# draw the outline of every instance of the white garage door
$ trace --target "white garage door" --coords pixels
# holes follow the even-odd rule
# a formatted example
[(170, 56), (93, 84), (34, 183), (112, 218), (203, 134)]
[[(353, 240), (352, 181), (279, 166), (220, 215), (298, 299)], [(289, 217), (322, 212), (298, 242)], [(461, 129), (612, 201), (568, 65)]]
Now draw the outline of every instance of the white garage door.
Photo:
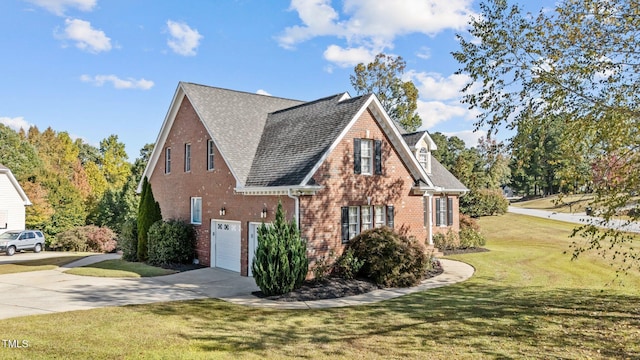
[(230, 221), (212, 220), (211, 229), (212, 229), (211, 240), (211, 260), (212, 258), (211, 266), (226, 269), (240, 273), (241, 259), (241, 223), (237, 221)]

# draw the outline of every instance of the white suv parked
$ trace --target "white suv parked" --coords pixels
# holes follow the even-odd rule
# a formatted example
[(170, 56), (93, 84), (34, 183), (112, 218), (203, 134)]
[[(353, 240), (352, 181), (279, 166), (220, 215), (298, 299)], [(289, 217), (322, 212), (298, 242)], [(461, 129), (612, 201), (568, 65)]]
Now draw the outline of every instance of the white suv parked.
[(25, 230), (21, 231), (10, 231), (0, 234), (0, 251), (5, 251), (8, 256), (14, 255), (16, 251), (27, 250), (32, 250), (37, 253), (43, 249), (45, 242), (45, 238), (42, 232), (37, 230)]

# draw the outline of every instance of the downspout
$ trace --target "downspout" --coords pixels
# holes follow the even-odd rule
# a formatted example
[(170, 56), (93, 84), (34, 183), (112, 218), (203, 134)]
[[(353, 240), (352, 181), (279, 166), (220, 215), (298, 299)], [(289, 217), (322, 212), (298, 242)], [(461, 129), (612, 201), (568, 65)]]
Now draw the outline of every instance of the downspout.
[(294, 199), (295, 206), (295, 210), (294, 211), (298, 230), (300, 230), (300, 207), (299, 200), (300, 202), (299, 196), (292, 195), (292, 189), (290, 188), (289, 187), (287, 196), (290, 198)]
[(433, 215), (432, 208), (432, 203), (433, 201), (431, 192), (426, 194), (427, 202), (427, 210), (428, 212), (427, 216), (428, 222), (427, 220), (428, 236), (428, 243), (429, 245), (433, 245), (433, 230), (432, 223), (433, 225), (432, 213)]

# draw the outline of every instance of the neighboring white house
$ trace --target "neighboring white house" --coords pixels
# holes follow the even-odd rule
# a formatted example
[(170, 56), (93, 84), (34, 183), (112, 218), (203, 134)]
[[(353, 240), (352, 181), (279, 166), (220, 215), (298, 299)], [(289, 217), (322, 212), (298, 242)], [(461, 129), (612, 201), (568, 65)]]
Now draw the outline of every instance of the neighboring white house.
[(25, 229), (25, 206), (31, 205), (30, 201), (11, 171), (6, 167), (0, 164), (0, 234), (10, 230), (18, 230)]

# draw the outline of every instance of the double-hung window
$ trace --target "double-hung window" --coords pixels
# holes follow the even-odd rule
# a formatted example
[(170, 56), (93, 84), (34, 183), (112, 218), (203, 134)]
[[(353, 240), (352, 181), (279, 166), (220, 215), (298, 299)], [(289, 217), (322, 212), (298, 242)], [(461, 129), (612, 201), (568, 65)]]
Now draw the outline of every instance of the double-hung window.
[(191, 224), (195, 224), (198, 225), (202, 224), (202, 201), (201, 197), (192, 197), (191, 200)]
[(165, 150), (165, 174), (170, 174), (171, 170), (171, 148), (169, 147), (168, 146)]
[(429, 161), (428, 156), (428, 152), (426, 148), (421, 148), (418, 154), (418, 158), (419, 162), (423, 168), (427, 173), (430, 173)]
[(362, 206), (346, 206), (341, 208), (342, 243), (346, 243), (361, 232), (374, 227), (388, 226), (394, 228), (394, 206), (374, 205), (376, 206), (364, 205)]
[(185, 150), (184, 157), (185, 155), (184, 164), (184, 171), (186, 172), (190, 172), (191, 170), (191, 145), (190, 143), (186, 143), (185, 146)]
[(449, 197), (440, 197), (435, 199), (436, 201), (436, 213), (435, 211), (436, 219), (436, 226), (453, 226), (453, 198)]
[(213, 170), (214, 168), (214, 144), (212, 139), (207, 140), (207, 170)]
[(356, 174), (373, 175), (371, 174), (382, 175), (382, 140), (377, 140), (354, 138), (354, 173)]
[(373, 226), (373, 220), (372, 207), (370, 206), (362, 206), (361, 209), (361, 220), (362, 222), (361, 227), (361, 231), (364, 231), (372, 228)]

